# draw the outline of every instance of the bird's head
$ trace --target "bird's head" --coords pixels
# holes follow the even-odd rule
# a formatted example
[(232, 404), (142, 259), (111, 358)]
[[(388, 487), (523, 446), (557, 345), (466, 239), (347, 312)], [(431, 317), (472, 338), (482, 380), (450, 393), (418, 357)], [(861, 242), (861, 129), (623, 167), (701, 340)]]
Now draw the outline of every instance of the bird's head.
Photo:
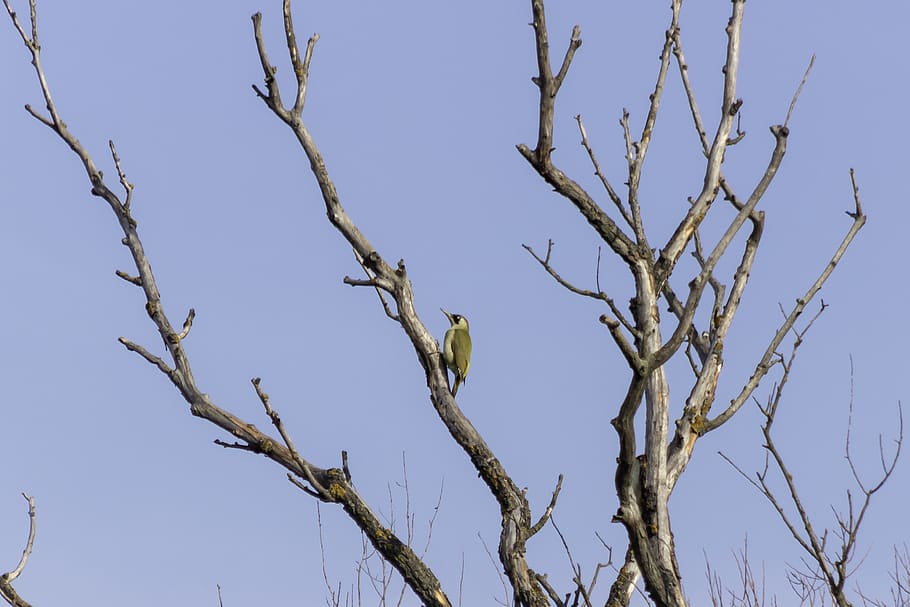
[(468, 330), (469, 324), (467, 318), (462, 315), (458, 314), (454, 314), (449, 312), (444, 309), (440, 308), (443, 313), (445, 314), (449, 321), (452, 328)]

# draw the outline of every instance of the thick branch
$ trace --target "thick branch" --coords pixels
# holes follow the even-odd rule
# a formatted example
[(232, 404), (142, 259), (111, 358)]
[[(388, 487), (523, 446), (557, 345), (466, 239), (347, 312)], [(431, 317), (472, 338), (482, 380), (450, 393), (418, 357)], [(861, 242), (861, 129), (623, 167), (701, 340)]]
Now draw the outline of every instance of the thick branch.
[[(40, 48), (37, 42), (37, 27), (33, 19), (33, 37), (27, 37), (5, 0), (8, 10), (29, 51), (51, 118), (43, 121), (73, 150), (83, 163), (92, 186), (92, 193), (104, 199), (113, 211), (124, 233), (123, 243), (131, 253), (138, 273), (136, 277), (125, 276), (133, 283), (141, 286), (146, 298), (146, 309), (164, 341), (173, 364), (169, 365), (160, 357), (126, 339), (120, 339), (124, 344), (161, 370), (177, 388), (189, 405), (192, 414), (207, 420), (228, 432), (241, 442), (237, 445), (270, 458), (299, 478), (307, 479), (320, 499), (339, 503), (388, 561), (392, 562), (424, 604), (445, 607), (450, 604), (434, 575), (408, 546), (382, 525), (379, 519), (357, 493), (340, 469), (322, 469), (311, 464), (294, 451), (293, 445), (277, 423), (288, 446), (281, 445), (255, 427), (214, 404), (207, 395), (197, 387), (181, 340), (188, 335), (192, 320), (192, 312), (180, 332), (176, 331), (164, 311), (156, 282), (127, 204), (122, 204), (116, 194), (107, 186), (88, 153), (66, 127), (53, 103), (40, 61)], [(369, 246), (343, 212), (339, 205), (327, 204), (331, 220), (344, 231), (366, 260), (371, 270), (382, 275), (395, 273), (391, 269), (383, 268)], [(120, 159), (111, 145), (111, 150), (119, 176), (129, 198), (132, 188), (120, 167)], [(321, 184), (329, 202), (338, 200), (330, 181), (323, 180)], [(277, 87), (270, 86), (270, 102), (277, 103)], [(297, 99), (302, 106), (303, 95), (298, 93)], [(305, 85), (305, 79), (298, 78), (298, 84)], [(257, 26), (257, 42), (262, 44)], [(269, 74), (269, 65), (264, 61), (264, 68)], [(34, 0), (30, 1), (34, 19)]]
[(636, 588), (636, 584), (640, 576), (640, 572), (635, 560), (633, 551), (629, 548), (626, 553), (624, 563), (619, 572), (611, 588), (605, 607), (628, 607), (632, 596)]
[[(531, 534), (530, 509), (524, 494), (512, 480), (486, 443), (457, 405), (447, 385), (447, 375), (436, 341), (418, 317), (414, 304), (414, 294), (402, 260), (394, 270), (369, 243), (342, 206), (321, 154), (302, 118), (303, 104), (299, 103), (289, 109), (282, 106), (274, 77), (275, 70), (267, 55), (261, 32), (261, 18), (256, 14), (253, 18), (254, 33), (265, 78), (266, 94), (256, 89), (260, 97), (275, 114), (291, 128), (309, 161), (310, 168), (319, 186), (330, 222), (353, 248), (369, 277), (369, 281), (360, 282), (349, 280), (349, 284), (363, 284), (387, 291), (395, 302), (397, 310), (394, 314), (409, 338), (425, 371), (432, 404), (454, 439), (470, 457), (471, 461), (499, 504), (503, 520), (499, 546), (500, 559), (514, 589), (516, 601), (522, 605), (546, 605), (546, 595), (531, 574), (525, 559), (525, 543)], [(299, 69), (297, 99), (301, 99), (301, 87), (306, 83), (308, 60), (298, 64), (293, 24), (289, 17), (289, 0), (284, 0), (285, 33), (295, 71)], [(420, 599), (430, 604), (434, 601), (448, 600), (436, 584), (435, 595), (429, 593), (401, 567), (401, 562), (383, 553), (399, 570)], [(575, 50), (571, 46), (564, 65), (555, 79), (561, 83)], [(311, 54), (316, 36), (310, 40), (307, 55)], [(418, 564), (431, 575), (422, 562)]]

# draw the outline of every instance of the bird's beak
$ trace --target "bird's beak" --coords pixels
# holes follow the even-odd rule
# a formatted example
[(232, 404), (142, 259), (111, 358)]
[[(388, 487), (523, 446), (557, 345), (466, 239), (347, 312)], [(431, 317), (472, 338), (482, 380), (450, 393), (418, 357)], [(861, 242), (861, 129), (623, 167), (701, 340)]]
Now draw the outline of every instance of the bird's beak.
[(450, 324), (455, 325), (454, 320), (452, 314), (442, 308), (439, 308), (448, 319), (450, 323)]

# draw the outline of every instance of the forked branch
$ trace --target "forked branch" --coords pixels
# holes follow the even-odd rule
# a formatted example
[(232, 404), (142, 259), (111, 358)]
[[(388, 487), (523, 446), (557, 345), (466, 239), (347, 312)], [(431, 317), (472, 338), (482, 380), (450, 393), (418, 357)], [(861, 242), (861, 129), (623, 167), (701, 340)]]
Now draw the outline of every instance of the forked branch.
[[(616, 255), (628, 266), (636, 287), (628, 320), (611, 305), (612, 314), (601, 317), (633, 371), (627, 392), (612, 423), (619, 436), (619, 454), (615, 479), (620, 506), (614, 519), (625, 524), (631, 547), (622, 582), (611, 593), (611, 605), (629, 596), (641, 570), (650, 599), (659, 605), (685, 605), (677, 569), (667, 502), (677, 480), (686, 467), (699, 437), (724, 423), (741, 407), (773, 364), (773, 354), (808, 302), (814, 297), (865, 221), (854, 184), (856, 207), (853, 224), (823, 273), (786, 319), (742, 394), (714, 419), (708, 419), (723, 364), (724, 341), (740, 305), (764, 230), (764, 215), (758, 206), (776, 175), (786, 153), (790, 118), (812, 65), (795, 91), (783, 122), (770, 128), (775, 142), (766, 167), (747, 200), (741, 200), (724, 177), (722, 169), (727, 149), (743, 139), (740, 111), (744, 101), (736, 96), (745, 0), (732, 0), (728, 23), (721, 112), (711, 137), (702, 122), (682, 48), (679, 21), (681, 2), (674, 0), (660, 55), (660, 64), (641, 135), (635, 140), (628, 110), (623, 110), (621, 122), (629, 174), (627, 200), (621, 200), (602, 171), (580, 117), (576, 116), (583, 146), (623, 226), (619, 226), (592, 196), (553, 163), (554, 100), (574, 54), (575, 31), (557, 76), (553, 73), (543, 0), (532, 0), (538, 73), (533, 80), (540, 90), (536, 146), (518, 145), (518, 150), (546, 182), (574, 205)], [(669, 67), (675, 56), (706, 163), (699, 190), (676, 225), (675, 231), (656, 255), (648, 243), (638, 197), (644, 163), (655, 128)], [(684, 346), (695, 378), (673, 436), (669, 441), (670, 391), (664, 367)], [(701, 226), (720, 192), (736, 211), (715, 242), (705, 246)], [(687, 283), (688, 293), (677, 295), (669, 281), (683, 252), (693, 247), (698, 270)], [(716, 271), (748, 222), (750, 226), (730, 286), (723, 283)], [(577, 295), (604, 300), (604, 293), (576, 287), (552, 268), (549, 247), (545, 257), (528, 250), (556, 282)], [(663, 297), (676, 320), (666, 338), (662, 337), (659, 308)], [(696, 328), (696, 318), (708, 317), (703, 332)], [(706, 306), (703, 301), (708, 286), (714, 301)], [(638, 437), (644, 437), (644, 453), (639, 452)], [(645, 404), (643, 426), (639, 409)]]
[[(893, 455), (887, 455), (879, 436), (879, 452), (882, 472), (872, 484), (863, 481), (858, 472), (850, 449), (854, 400), (852, 359), (848, 425), (845, 443), (845, 455), (854, 480), (863, 495), (858, 506), (854, 501), (852, 492), (848, 490), (846, 512), (835, 511), (836, 527), (833, 534), (839, 539), (839, 544), (831, 551), (828, 546), (829, 529), (817, 532), (794, 477), (773, 438), (772, 429), (797, 352), (814, 320), (822, 313), (823, 307), (804, 328), (796, 334), (790, 355), (779, 359), (783, 370), (781, 378), (769, 397), (767, 405), (760, 408), (765, 420), (762, 429), (767, 455), (764, 469), (753, 478), (745, 473), (725, 455), (720, 454), (769, 501), (792, 536), (808, 555), (811, 564), (809, 573), (791, 571), (791, 581), (797, 581), (800, 587), (815, 589), (815, 581), (821, 581), (832, 600), (840, 607), (851, 606), (845, 592), (846, 582), (859, 566), (853, 564), (860, 531), (873, 498), (891, 478), (900, 456), (903, 439), (903, 424), (902, 407), (898, 405), (899, 425)], [(781, 498), (773, 491), (769, 483), (769, 459), (784, 481), (787, 491), (787, 498)], [(795, 517), (787, 512), (795, 509)], [(785, 505), (784, 500), (789, 501), (789, 508)]]
[(533, 150), (524, 144), (518, 144), (517, 149), (539, 174), (561, 195), (571, 201), (605, 242), (627, 263), (633, 263), (636, 255), (636, 244), (597, 204), (592, 196), (579, 184), (556, 167), (552, 160), (555, 101), (557, 93), (567, 75), (576, 50), (581, 46), (580, 30), (577, 26), (573, 29), (568, 48), (558, 74), (554, 76), (551, 66), (546, 16), (543, 0), (532, 0), (533, 27), (538, 68), (538, 75), (532, 79), (539, 89), (538, 122), (538, 138)]
[(858, 233), (866, 223), (866, 216), (863, 212), (853, 168), (850, 172), (854, 203), (854, 210), (846, 212), (853, 220), (846, 234), (820, 274), (807, 290), (796, 302), (776, 332), (748, 380), (739, 393), (721, 413), (705, 423), (704, 432), (709, 432), (719, 427), (731, 418), (752, 395), (762, 379), (773, 366), (775, 354), (789, 331), (793, 328), (797, 320), (828, 279)]
[[(364, 280), (348, 278), (344, 281), (353, 286), (369, 286), (378, 289), (385, 313), (399, 322), (412, 344), (425, 372), (432, 404), (453, 438), (463, 449), (499, 504), (503, 520), (499, 548), (500, 560), (513, 588), (516, 604), (539, 607), (547, 603), (544, 592), (532, 575), (525, 559), (525, 543), (532, 534), (530, 507), (524, 494), (513, 481), (493, 452), (457, 405), (448, 388), (446, 370), (436, 341), (416, 313), (413, 291), (402, 260), (394, 270), (371, 245), (343, 207), (324, 160), (303, 119), (304, 88), (308, 80), (309, 63), (318, 35), (310, 38), (305, 56), (301, 62), (291, 15), (290, 0), (283, 0), (285, 35), (291, 62), (297, 76), (297, 101), (292, 108), (283, 107), (274, 74), (276, 70), (268, 56), (261, 29), (261, 15), (253, 15), (254, 34), (263, 71), (266, 91), (253, 87), (269, 109), (289, 127), (302, 147), (321, 192), (329, 221), (350, 245), (368, 277)], [(437, 587), (438, 594), (428, 594), (412, 579), (400, 562), (384, 554), (402, 573), (406, 582), (424, 602), (437, 601), (445, 597)], [(574, 50), (580, 43), (577, 30), (564, 64), (559, 73), (548, 81), (554, 92), (565, 77)], [(395, 305), (394, 312), (382, 293), (388, 294)], [(421, 561), (427, 575), (432, 574)]]
[[(50, 118), (45, 118), (27, 106), (28, 111), (57, 134), (79, 157), (86, 170), (93, 195), (103, 198), (113, 211), (124, 234), (123, 243), (130, 251), (137, 271), (136, 277), (120, 271), (118, 275), (144, 290), (146, 311), (163, 339), (170, 361), (125, 338), (119, 339), (128, 349), (137, 353), (167, 376), (190, 406), (191, 413), (212, 423), (226, 431), (238, 441), (232, 444), (217, 440), (218, 444), (264, 455), (289, 470), (289, 477), (297, 486), (324, 501), (338, 503), (358, 525), (387, 560), (393, 563), (424, 604), (441, 607), (450, 605), (435, 576), (408, 546), (387, 529), (353, 487), (341, 468), (318, 468), (300, 455), (256, 381), (255, 386), (268, 415), (282, 436), (284, 445), (217, 405), (196, 384), (183, 343), (188, 336), (195, 313), (192, 309), (178, 332), (164, 311), (157, 284), (131, 213), (132, 184), (127, 180), (114, 146), (110, 145), (113, 162), (126, 196), (126, 202), (122, 202), (116, 193), (106, 185), (102, 172), (98, 170), (88, 152), (68, 129), (55, 106), (41, 63), (41, 49), (38, 43), (35, 0), (30, 0), (32, 23), (31, 36), (26, 34), (8, 0), (3, 1), (31, 57)], [(380, 265), (370, 246), (337, 206), (331, 216), (358, 249), (370, 270), (381, 276), (392, 274), (404, 277), (403, 267), (393, 270)], [(299, 83), (295, 106), (302, 110), (306, 82), (306, 70), (312, 50), (309, 46), (303, 61), (293, 59)], [(262, 96), (281, 110), (273, 69), (265, 62), (269, 96)], [(326, 193), (334, 195), (334, 185), (325, 180), (321, 183)], [(289, 4), (285, 2), (286, 25), (290, 28)], [(257, 26), (257, 44), (264, 49)]]
[(694, 232), (703, 220), (718, 191), (724, 155), (735, 118), (742, 104), (736, 97), (742, 25), (746, 0), (734, 0), (732, 4), (732, 12), (726, 28), (728, 39), (726, 60), (724, 64), (724, 88), (722, 106), (722, 114), (711, 146), (708, 152), (702, 191), (694, 199), (686, 215), (661, 251), (655, 270), (659, 288), (669, 276), (693, 236)]

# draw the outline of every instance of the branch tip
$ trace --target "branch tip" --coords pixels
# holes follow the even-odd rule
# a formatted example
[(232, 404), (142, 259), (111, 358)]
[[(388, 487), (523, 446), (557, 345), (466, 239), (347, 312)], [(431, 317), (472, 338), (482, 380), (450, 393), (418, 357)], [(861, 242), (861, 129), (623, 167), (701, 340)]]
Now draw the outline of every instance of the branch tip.
[(196, 314), (194, 308), (190, 308), (187, 316), (183, 324), (182, 330), (176, 334), (176, 340), (180, 341), (187, 337), (189, 332), (191, 328)]

